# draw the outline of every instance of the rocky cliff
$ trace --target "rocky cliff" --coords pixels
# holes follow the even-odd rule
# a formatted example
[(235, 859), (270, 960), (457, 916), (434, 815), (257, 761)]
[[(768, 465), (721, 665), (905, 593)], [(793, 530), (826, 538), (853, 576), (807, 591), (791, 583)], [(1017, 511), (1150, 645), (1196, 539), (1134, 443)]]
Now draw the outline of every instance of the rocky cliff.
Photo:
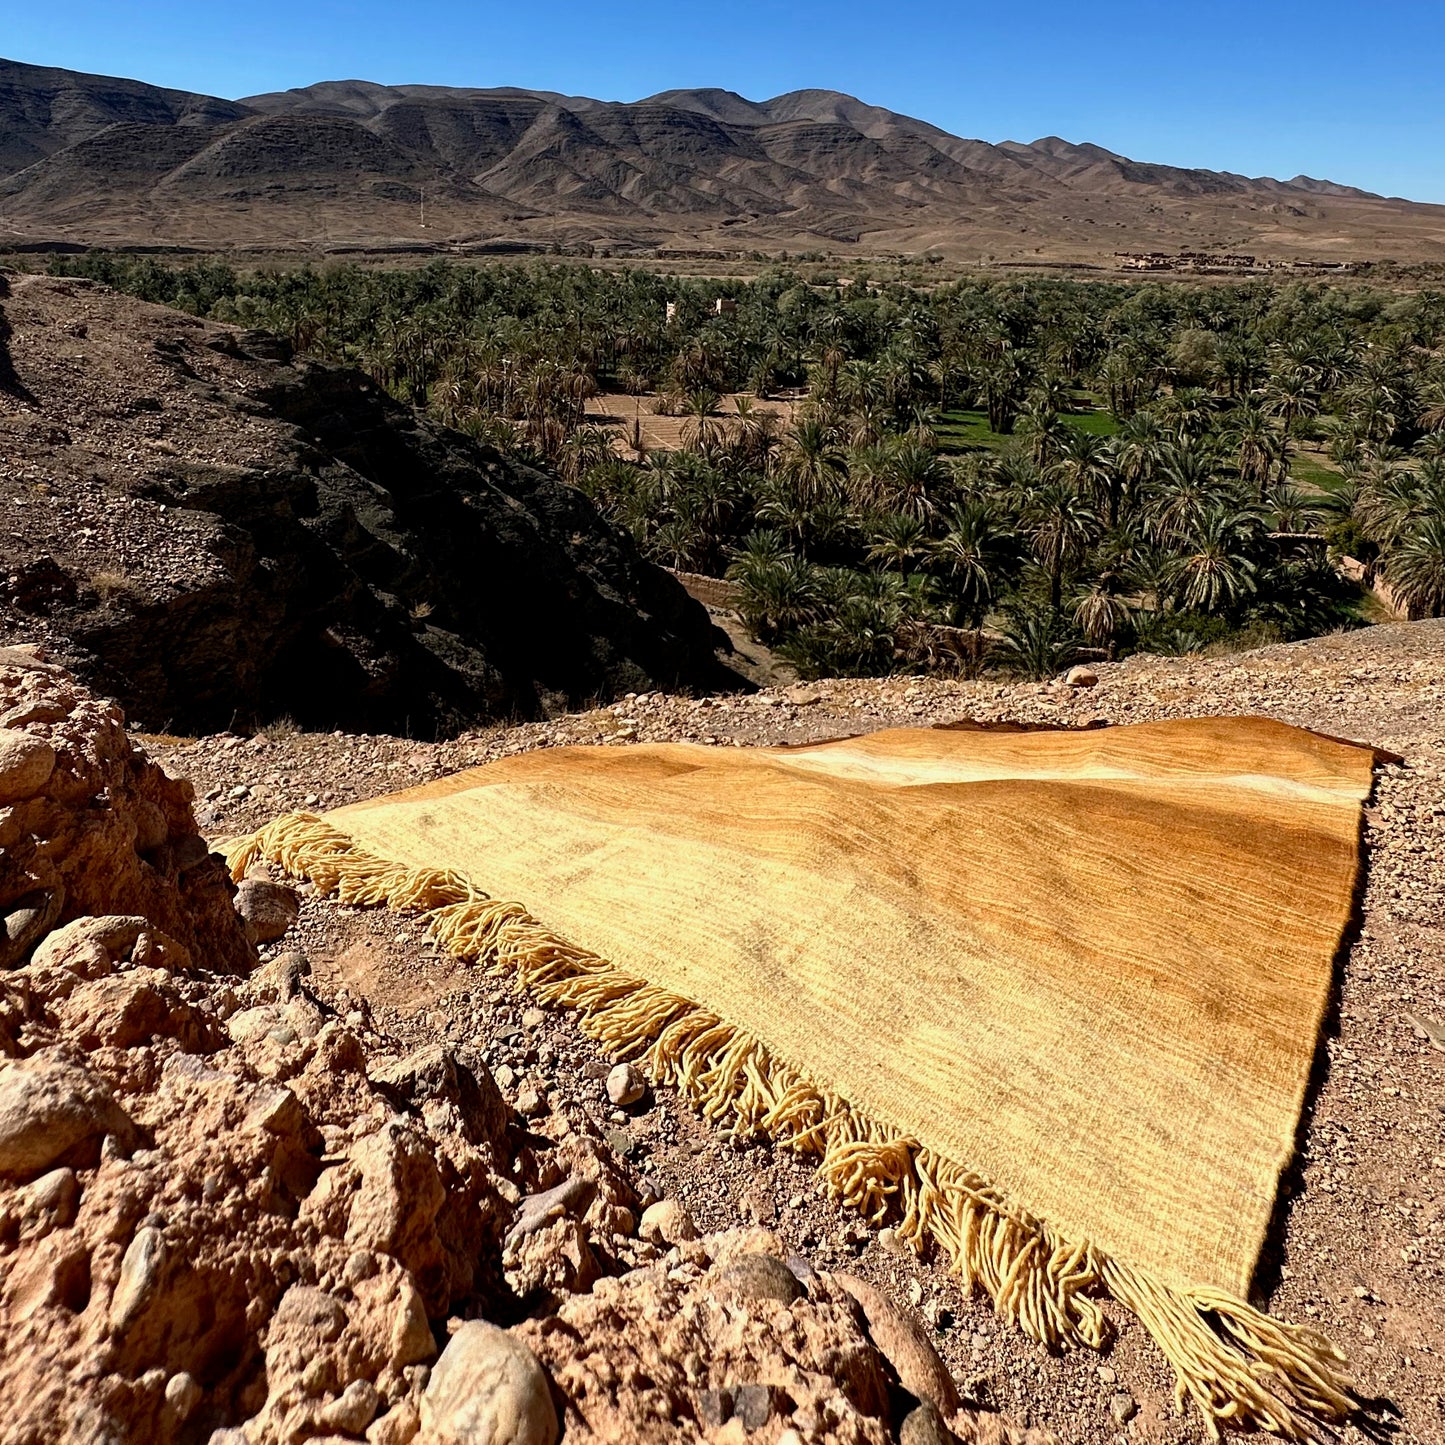
[(294, 359), (275, 338), (227, 330), (77, 282), (23, 276), (0, 305), (0, 493), (13, 520), (0, 543), (0, 639), (41, 641), (89, 681), (154, 726), (198, 730), (288, 716), (306, 724), (433, 735), (486, 719), (539, 717), (628, 691), (739, 686), (713, 652), (721, 641), (702, 608), (573, 489), (395, 405), (363, 374)]

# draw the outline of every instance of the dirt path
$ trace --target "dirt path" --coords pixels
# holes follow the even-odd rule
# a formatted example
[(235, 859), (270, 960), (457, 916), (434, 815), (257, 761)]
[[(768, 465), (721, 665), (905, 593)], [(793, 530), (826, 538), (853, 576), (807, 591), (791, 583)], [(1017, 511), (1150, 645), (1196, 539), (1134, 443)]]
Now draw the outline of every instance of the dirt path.
[[(972, 718), (1119, 723), (1214, 713), (1259, 713), (1397, 751), (1406, 762), (1383, 769), (1365, 821), (1369, 868), (1358, 932), (1342, 964), (1338, 1009), (1327, 1030), (1298, 1158), (1282, 1189), (1275, 1240), (1259, 1274), (1261, 1296), (1281, 1317), (1315, 1323), (1351, 1355), (1362, 1391), (1398, 1411), (1400, 1440), (1445, 1441), (1445, 1052), (1427, 1034), (1445, 1023), (1445, 622), (1381, 627), (1219, 659), (1137, 659), (1101, 670), (1099, 686), (1084, 690), (916, 679), (802, 684), (741, 700), (630, 699), (609, 709), (428, 746), (391, 738), (283, 733), (260, 739), (149, 740), (162, 762), (196, 780), (203, 826), (217, 836), (256, 825), (291, 807), (330, 807), (515, 751), (574, 742), (629, 742), (684, 738), (720, 744), (803, 740), (888, 727)], [(890, 1283), (935, 1323), (937, 1345), (966, 1390), (1075, 1442), (1202, 1440), (1197, 1421), (1173, 1414), (1171, 1376), (1143, 1332), (1115, 1313), (1120, 1335), (1108, 1355), (1047, 1356), (960, 1292), (940, 1264), (915, 1261), (815, 1194), (808, 1171), (767, 1148), (725, 1145), (666, 1090), (645, 1110), (610, 1113), (601, 1082), (605, 1061), (562, 1017), (533, 1010), (499, 981), (439, 957), (403, 919), (307, 899), (298, 936), (320, 979), (368, 998), (388, 1028), (417, 1041), (444, 1037), (480, 1047), (511, 1093), (531, 1081), (584, 1102), (635, 1169), (682, 1198), (705, 1227), (764, 1220), (804, 1255)], [(1341, 1438), (1366, 1438), (1354, 1425)]]

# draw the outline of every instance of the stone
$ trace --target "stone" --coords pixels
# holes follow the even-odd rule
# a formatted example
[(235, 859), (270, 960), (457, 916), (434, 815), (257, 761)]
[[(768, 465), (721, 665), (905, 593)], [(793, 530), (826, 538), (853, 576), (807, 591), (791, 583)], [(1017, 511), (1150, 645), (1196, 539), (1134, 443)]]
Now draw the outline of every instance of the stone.
[(698, 1231), (690, 1215), (676, 1199), (664, 1199), (647, 1207), (643, 1212), (639, 1226), (639, 1235), (645, 1241), (655, 1244), (677, 1245), (697, 1239)]
[(767, 1385), (750, 1384), (737, 1387), (734, 1400), (733, 1417), (741, 1422), (749, 1432), (761, 1429), (774, 1414), (775, 1405), (773, 1389)]
[(108, 1133), (131, 1134), (130, 1121), (114, 1100), (107, 1085), (88, 1070), (40, 1055), (11, 1062), (0, 1074), (0, 1176), (32, 1177), (46, 1171), (74, 1148)]
[(950, 1418), (957, 1412), (960, 1402), (956, 1385), (920, 1324), (875, 1287), (852, 1275), (840, 1273), (833, 1277), (849, 1293), (862, 1309), (871, 1339), (893, 1368), (904, 1388), (921, 1402), (932, 1403), (945, 1418)]
[(1068, 669), (1064, 676), (1064, 682), (1068, 687), (1082, 689), (1091, 688), (1097, 685), (1099, 680), (1098, 674), (1091, 668), (1081, 665), (1077, 665)]
[(44, 1174), (25, 1189), (20, 1196), (23, 1219), (22, 1233), (27, 1238), (38, 1238), (54, 1229), (68, 1227), (75, 1219), (80, 1197), (80, 1185), (73, 1169), (62, 1167)]
[(66, 893), (62, 883), (53, 887), (35, 890), (22, 895), (7, 905), (0, 926), (0, 967), (11, 967), (22, 962), (31, 949), (54, 927), (64, 905)]
[(1115, 1383), (1117, 1379), (1117, 1372), (1110, 1366), (1102, 1364), (1096, 1367), (1096, 1372), (1097, 1376), (1102, 1383), (1109, 1384)]
[(523, 1199), (516, 1218), (506, 1235), (504, 1243), (510, 1246), (563, 1216), (570, 1214), (579, 1218), (585, 1213), (596, 1193), (596, 1182), (577, 1176), (572, 1176), (550, 1189)]
[(787, 1306), (803, 1297), (805, 1292), (797, 1277), (784, 1261), (771, 1255), (760, 1253), (742, 1253), (716, 1273), (714, 1284), (715, 1291), (745, 1301), (771, 1301)]
[(166, 1258), (166, 1248), (163, 1236), (158, 1228), (148, 1226), (138, 1229), (122, 1257), (120, 1275), (111, 1301), (109, 1317), (112, 1330), (120, 1334), (130, 1325), (145, 1307), (154, 1291)]
[(899, 1445), (958, 1445), (958, 1438), (948, 1426), (936, 1407), (930, 1402), (923, 1402), (906, 1415), (899, 1429)]
[(611, 1103), (620, 1108), (634, 1104), (642, 1098), (646, 1090), (646, 1081), (640, 1072), (630, 1062), (617, 1064), (609, 1073), (606, 1082), (606, 1092)]
[(254, 931), (257, 942), (263, 944), (273, 942), (282, 937), (297, 920), (300, 905), (299, 896), (291, 887), (258, 878), (246, 878), (239, 884), (234, 901), (236, 911)]
[(202, 1398), (202, 1388), (192, 1375), (186, 1372), (180, 1372), (170, 1377), (165, 1386), (165, 1402), (178, 1420), (184, 1421), (189, 1418)]
[(433, 1367), (420, 1407), (421, 1428), (435, 1445), (556, 1445), (560, 1429), (547, 1380), (532, 1350), (509, 1332), (475, 1319), (460, 1326)]
[(1138, 1411), (1138, 1406), (1132, 1395), (1125, 1392), (1117, 1392), (1110, 1399), (1110, 1413), (1115, 1422), (1121, 1427), (1127, 1424)]
[(518, 1091), (515, 1108), (522, 1117), (530, 1119), (539, 1117), (547, 1112), (547, 1104), (544, 1092), (532, 1084), (526, 1084)]
[(324, 1428), (350, 1435), (361, 1435), (376, 1415), (380, 1402), (380, 1396), (374, 1385), (363, 1379), (351, 1381), (339, 1397), (328, 1404), (320, 1413), (319, 1422)]
[(708, 1428), (715, 1429), (727, 1422), (732, 1416), (734, 1400), (733, 1393), (729, 1388), (707, 1388), (699, 1392), (696, 1411), (698, 1422)]
[(364, 1434), (368, 1445), (407, 1445), (419, 1435), (420, 1419), (417, 1407), (410, 1399), (402, 1401), (384, 1415), (373, 1421)]
[(54, 747), (47, 741), (10, 727), (2, 727), (0, 731), (0, 805), (7, 805), (36, 796), (49, 780), (55, 768), (56, 756)]

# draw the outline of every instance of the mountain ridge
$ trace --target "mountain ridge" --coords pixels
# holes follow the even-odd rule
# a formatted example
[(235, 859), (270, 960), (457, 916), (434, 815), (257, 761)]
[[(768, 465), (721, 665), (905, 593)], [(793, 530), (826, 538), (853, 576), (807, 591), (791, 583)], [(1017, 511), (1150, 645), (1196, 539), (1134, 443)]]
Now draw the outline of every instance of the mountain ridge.
[(1445, 260), (1445, 207), (1417, 204), (1302, 175), (1286, 180), (1138, 161), (1090, 143), (1045, 136), (1030, 142), (972, 140), (836, 91), (805, 88), (758, 101), (718, 87), (675, 89), (624, 103), (514, 87), (393, 86), (343, 79), (232, 100), (0, 59), (0, 236), (91, 244), (151, 243), (316, 249), (423, 242), (429, 247), (591, 245), (627, 253), (673, 248), (738, 251), (786, 248), (934, 252), (989, 260), (1097, 261), (1124, 252), (1176, 249), (1341, 261), (1387, 256)]

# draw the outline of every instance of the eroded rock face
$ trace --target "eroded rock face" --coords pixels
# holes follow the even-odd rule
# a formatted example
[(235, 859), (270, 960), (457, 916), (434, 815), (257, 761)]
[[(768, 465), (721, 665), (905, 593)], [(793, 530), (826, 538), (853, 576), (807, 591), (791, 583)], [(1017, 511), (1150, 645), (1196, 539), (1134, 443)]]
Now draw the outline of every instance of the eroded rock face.
[(119, 708), (88, 695), (67, 673), (18, 648), (0, 651), (0, 969), (21, 963), (56, 924), (92, 915), (132, 915), (175, 942), (215, 971), (240, 972), (252, 965), (254, 954), (236, 920), (231, 905), (232, 888), (223, 866), (199, 836), (192, 810), (193, 791), (188, 783), (170, 778), (128, 741)]

